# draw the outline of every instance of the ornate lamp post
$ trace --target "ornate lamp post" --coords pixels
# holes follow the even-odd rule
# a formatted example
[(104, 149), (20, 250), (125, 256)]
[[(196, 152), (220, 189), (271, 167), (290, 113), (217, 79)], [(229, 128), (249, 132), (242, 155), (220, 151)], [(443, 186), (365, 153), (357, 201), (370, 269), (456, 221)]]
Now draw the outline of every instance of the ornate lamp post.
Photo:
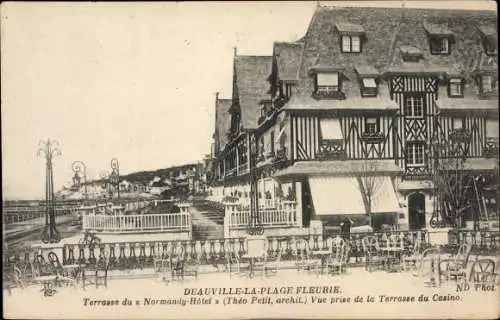
[(81, 180), (80, 173), (84, 174), (83, 175), (84, 182), (84, 197), (86, 201), (88, 200), (87, 183), (87, 177), (86, 168), (85, 164), (81, 161), (74, 161), (72, 164), (72, 169), (74, 173), (73, 180), (73, 184), (74, 186), (79, 188), (81, 184)]
[(37, 155), (44, 155), (46, 162), (46, 173), (45, 196), (45, 207), (46, 213), (45, 226), (42, 235), (42, 243), (56, 243), (60, 241), (60, 233), (56, 230), (55, 213), (55, 200), (53, 182), (53, 157), (57, 155), (61, 155), (61, 153), (58, 142), (49, 139), (46, 141), (40, 141)]
[(110, 174), (106, 171), (101, 171), (100, 176), (102, 183), (101, 185), (102, 189), (107, 189), (107, 190), (106, 194), (109, 195), (110, 199), (112, 196), (112, 191), (110, 187), (109, 178)]
[(250, 158), (249, 156), (250, 176), (250, 216), (249, 223), (247, 229), (247, 233), (250, 235), (261, 235), (264, 233), (264, 229), (260, 219), (258, 203), (258, 191), (256, 162), (258, 154), (258, 148), (255, 135), (252, 133), (250, 140), (249, 146), (249, 150)]
[(111, 167), (112, 171), (109, 179), (111, 184), (114, 185), (117, 191), (117, 195), (118, 199), (120, 199), (119, 180), (119, 164), (117, 159), (115, 158), (114, 157), (111, 161)]

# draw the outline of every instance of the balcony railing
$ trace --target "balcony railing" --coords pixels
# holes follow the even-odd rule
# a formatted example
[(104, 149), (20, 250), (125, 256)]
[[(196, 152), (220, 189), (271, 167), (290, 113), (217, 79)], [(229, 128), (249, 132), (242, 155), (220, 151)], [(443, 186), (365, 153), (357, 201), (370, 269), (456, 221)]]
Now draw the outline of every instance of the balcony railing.
[(373, 143), (371, 144), (379, 143), (383, 142), (385, 140), (385, 136), (383, 132), (363, 132), (360, 137), (360, 141), (361, 140), (367, 143)]
[(449, 134), (450, 141), (451, 140), (455, 142), (466, 142), (470, 141), (471, 135), (470, 131), (462, 128), (463, 129), (453, 129)]
[(83, 216), (82, 230), (104, 232), (117, 232), (115, 233), (126, 232), (163, 231), (179, 231), (184, 230), (188, 231), (191, 227), (191, 223), (190, 214), (187, 212), (183, 212), (179, 213), (151, 214), (129, 215), (118, 215), (114, 216), (106, 215), (87, 215)]
[(498, 157), (499, 155), (499, 143), (498, 139), (491, 139), (487, 141), (483, 149), (483, 156), (486, 157), (492, 157), (490, 158)]
[(341, 91), (340, 90), (339, 86), (319, 86), (313, 94), (313, 98), (316, 99), (325, 99), (344, 100), (345, 98), (345, 94)]
[(319, 151), (316, 157), (320, 160), (344, 160), (346, 157), (346, 153), (344, 149), (343, 140), (323, 140), (319, 146)]
[(248, 173), (249, 171), (248, 163), (244, 163), (244, 164), (238, 166), (237, 174), (240, 175), (242, 175)]
[(275, 155), (274, 158), (274, 162), (281, 162), (286, 161), (288, 157), (287, 156), (287, 148), (285, 147), (282, 148), (277, 150)]
[[(265, 205), (259, 207), (259, 218), (264, 227), (273, 227), (298, 226), (296, 203), (294, 202), (283, 202), (276, 208), (271, 208)], [(240, 204), (227, 204), (225, 214), (227, 218), (229, 229), (240, 229), (248, 227), (250, 220), (250, 208), (247, 206), (243, 206)]]

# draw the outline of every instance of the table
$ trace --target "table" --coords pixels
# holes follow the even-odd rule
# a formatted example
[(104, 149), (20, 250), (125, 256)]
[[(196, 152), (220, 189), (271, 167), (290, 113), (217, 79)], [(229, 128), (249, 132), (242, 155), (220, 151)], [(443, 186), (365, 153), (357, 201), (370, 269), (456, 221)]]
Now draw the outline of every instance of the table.
[(327, 259), (331, 256), (332, 252), (331, 250), (315, 250), (310, 253), (314, 256), (319, 256), (321, 261), (321, 271), (319, 272), (323, 273), (324, 269), (325, 268)]
[[(403, 248), (399, 247), (382, 247), (381, 249), (386, 255), (385, 269), (389, 272), (397, 272), (402, 270), (401, 265), (401, 255), (404, 250)], [(395, 267), (398, 266), (398, 268)]]

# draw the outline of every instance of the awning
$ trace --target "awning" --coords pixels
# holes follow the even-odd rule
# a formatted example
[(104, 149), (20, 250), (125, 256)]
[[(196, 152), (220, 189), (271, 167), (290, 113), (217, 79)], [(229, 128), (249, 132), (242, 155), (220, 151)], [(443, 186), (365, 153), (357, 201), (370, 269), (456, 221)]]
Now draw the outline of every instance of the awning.
[(372, 176), (370, 177), (365, 177), (361, 178), (364, 188), (365, 196), (370, 196), (371, 200), (371, 213), (382, 213), (399, 212), (400, 208), (398, 199), (395, 192), (394, 187), (391, 180), (389, 176)]
[(329, 118), (322, 118), (320, 120), (321, 136), (323, 140), (339, 140), (343, 139), (342, 131), (341, 130), (340, 123), (339, 119)]
[(309, 180), (310, 187), (315, 213), (317, 215), (328, 215), (351, 214), (361, 214), (365, 213), (365, 209), (363, 199), (358, 181), (355, 177), (310, 177)]

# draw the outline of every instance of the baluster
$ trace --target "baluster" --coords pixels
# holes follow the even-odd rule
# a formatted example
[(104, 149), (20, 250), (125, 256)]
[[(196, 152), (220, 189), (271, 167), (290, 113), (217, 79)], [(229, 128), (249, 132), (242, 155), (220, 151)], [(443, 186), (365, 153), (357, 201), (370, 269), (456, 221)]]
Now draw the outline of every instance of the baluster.
[(201, 240), (200, 243), (200, 247), (201, 251), (200, 252), (201, 254), (201, 258), (206, 262), (208, 261), (208, 256), (206, 252), (205, 240)]
[(141, 267), (141, 269), (143, 268), (146, 261), (146, 254), (145, 250), (146, 246), (146, 243), (142, 242), (139, 245), (139, 251), (140, 249), (139, 256), (139, 263)]
[(239, 255), (240, 257), (246, 254), (245, 241), (245, 239), (244, 238), (240, 238), (238, 239), (239, 243)]
[(202, 248), (200, 242), (201, 241), (193, 241), (194, 249), (194, 253), (195, 251), (197, 261), (200, 261), (201, 259)]
[(223, 261), (223, 260), (225, 256), (224, 248), (225, 240), (226, 239), (220, 239), (218, 240), (219, 244), (219, 260)]
[(85, 257), (85, 250), (84, 252), (85, 245), (83, 244), (79, 244), (79, 259), (78, 257), (79, 264), (85, 264), (87, 263)]
[(148, 263), (151, 264), (153, 263), (155, 255), (156, 251), (155, 253), (156, 243), (154, 242), (149, 242), (149, 256), (147, 258)]
[(94, 244), (90, 244), (88, 247), (89, 251), (89, 260), (88, 258), (89, 264), (94, 265), (96, 262), (95, 254), (94, 252), (95, 246)]
[(62, 264), (65, 265), (67, 264), (67, 245), (64, 245), (62, 249)]
[(109, 251), (110, 249), (109, 256), (108, 268), (110, 268), (114, 267), (117, 262), (116, 256), (115, 253), (115, 245), (114, 243), (110, 243), (109, 246)]
[(120, 269), (125, 269), (127, 264), (127, 261), (125, 253), (125, 243), (120, 243), (119, 246), (119, 259), (118, 257)]
[(212, 240), (208, 240), (210, 245), (209, 253), (210, 259), (211, 260), (215, 260), (216, 258), (216, 254), (214, 241)]

